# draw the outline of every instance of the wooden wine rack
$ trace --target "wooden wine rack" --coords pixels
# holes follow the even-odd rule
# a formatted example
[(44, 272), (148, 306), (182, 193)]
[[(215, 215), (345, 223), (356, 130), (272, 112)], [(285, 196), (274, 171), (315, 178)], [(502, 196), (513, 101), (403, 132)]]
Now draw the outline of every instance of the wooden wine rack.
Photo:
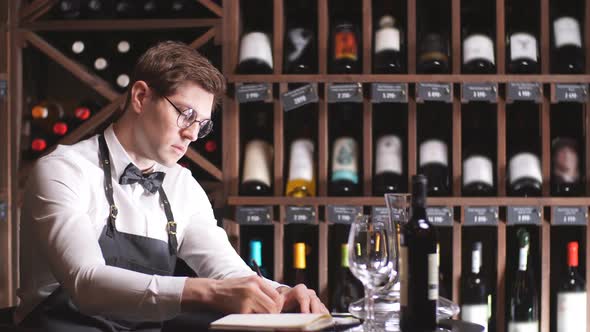
[[(493, 82), (502, 87), (509, 82), (537, 82), (551, 87), (546, 89), (539, 107), (543, 185), (543, 198), (521, 198), (507, 197), (506, 178), (507, 156), (506, 123), (507, 119), (505, 94), (499, 94), (496, 105), (497, 123), (496, 177), (498, 197), (484, 198), (461, 197), (462, 162), (461, 143), (462, 102), (456, 93), (452, 101), (452, 171), (452, 197), (430, 198), (428, 204), (454, 207), (459, 209), (452, 227), (452, 299), (458, 304), (460, 299), (461, 261), (461, 248), (465, 210), (469, 206), (499, 206), (501, 211), (498, 226), (489, 230), (497, 236), (496, 300), (495, 305), (497, 331), (505, 332), (506, 286), (505, 272), (513, 268), (506, 265), (507, 222), (504, 212), (507, 206), (523, 205), (544, 207), (551, 213), (556, 206), (590, 206), (590, 198), (564, 198), (550, 197), (550, 91), (556, 83), (590, 83), (590, 0), (585, 1), (584, 40), (586, 59), (586, 71), (584, 75), (550, 75), (550, 37), (549, 0), (538, 0), (540, 9), (540, 47), (541, 73), (537, 75), (511, 75), (506, 72), (505, 1), (496, 1), (496, 38), (495, 42), (497, 75), (461, 75), (461, 0), (451, 0), (452, 23), (451, 27), (452, 71), (449, 75), (416, 75), (416, 0), (407, 0), (407, 13), (405, 25), (408, 74), (395, 75), (372, 75), (372, 39), (374, 28), (371, 0), (360, 0), (362, 20), (362, 74), (348, 75), (336, 75), (328, 73), (329, 45), (329, 5), (335, 1), (317, 0), (318, 73), (311, 75), (283, 75), (283, 38), (285, 30), (284, 13), (286, 0), (274, 0), (273, 5), (273, 41), (274, 73), (270, 75), (239, 75), (234, 73), (237, 63), (241, 30), (240, 1), (224, 2), (224, 73), (230, 83), (273, 83), (279, 94), (286, 92), (288, 83), (319, 82), (318, 125), (318, 171), (317, 175), (318, 197), (300, 198), (283, 197), (285, 181), (284, 166), (288, 159), (284, 152), (284, 113), (280, 99), (273, 99), (274, 143), (274, 197), (239, 197), (240, 151), (240, 135), (234, 135), (240, 128), (240, 104), (230, 95), (224, 102), (224, 163), (224, 172), (228, 177), (225, 183), (229, 207), (262, 205), (278, 207), (279, 215), (274, 217), (274, 278), (281, 281), (284, 277), (284, 267), (291, 263), (284, 260), (284, 250), (291, 250), (284, 246), (286, 220), (286, 207), (290, 205), (312, 205), (316, 211), (329, 205), (384, 206), (384, 198), (371, 197), (374, 159), (372, 133), (373, 105), (366, 95), (362, 104), (363, 170), (362, 179), (363, 197), (328, 197), (329, 160), (327, 84), (348, 82), (369, 83), (385, 82), (398, 83), (440, 82), (452, 83), (456, 90), (464, 83), (477, 82)], [(541, 275), (536, 277), (540, 279), (540, 311), (541, 331), (550, 331), (550, 272), (551, 214), (543, 211), (539, 228)], [(336, 258), (329, 256), (328, 240), (331, 222), (318, 219), (318, 280), (320, 296), (326, 303), (329, 297), (328, 261)], [(407, 145), (408, 157), (407, 170), (409, 184), (411, 175), (417, 173), (417, 100), (412, 94), (408, 102)], [(590, 194), (590, 132), (585, 133), (585, 166), (586, 192)], [(234, 220), (225, 222), (225, 227), (236, 248), (240, 248), (240, 224)], [(590, 104), (586, 103), (584, 115), (585, 129), (590, 126)], [(590, 255), (586, 254), (586, 279), (590, 281)], [(590, 241), (590, 228), (585, 227), (586, 251)], [(590, 297), (587, 311), (590, 318)]]
[[(223, 225), (236, 249), (240, 248), (240, 226), (234, 218), (233, 207), (244, 205), (269, 205), (279, 209), (273, 221), (274, 243), (274, 278), (280, 281), (284, 278), (285, 257), (284, 248), (286, 207), (290, 205), (312, 205), (316, 211), (329, 205), (350, 204), (365, 206), (385, 205), (382, 198), (372, 196), (373, 159), (372, 133), (373, 105), (366, 96), (362, 104), (363, 168), (363, 197), (342, 198), (328, 196), (329, 160), (327, 83), (357, 82), (361, 83), (386, 82), (400, 83), (437, 82), (451, 83), (457, 88), (465, 82), (497, 82), (501, 87), (509, 82), (536, 82), (552, 86), (559, 83), (590, 83), (590, 0), (585, 0), (583, 28), (587, 72), (583, 75), (554, 75), (549, 72), (550, 38), (549, 0), (536, 0), (540, 5), (540, 43), (541, 75), (506, 75), (505, 1), (496, 1), (496, 53), (497, 75), (461, 75), (461, 0), (451, 0), (452, 25), (451, 33), (452, 73), (448, 75), (416, 75), (416, 0), (407, 0), (406, 35), (408, 75), (375, 75), (371, 73), (373, 21), (372, 0), (359, 0), (362, 18), (362, 75), (334, 75), (328, 73), (329, 4), (337, 1), (317, 0), (318, 73), (313, 75), (282, 75), (285, 2), (290, 0), (273, 0), (273, 42), (274, 75), (234, 75), (238, 57), (240, 30), (240, 0), (223, 0), (223, 7), (210, 0), (196, 0), (219, 17), (212, 19), (42, 21), (37, 20), (55, 4), (56, 0), (35, 0), (27, 5), (20, 5), (20, 1), (1, 2), (0, 15), (2, 31), (0, 42), (0, 79), (8, 82), (8, 95), (0, 98), (0, 203), (5, 202), (8, 207), (5, 221), (0, 217), (0, 270), (7, 271), (0, 275), (0, 307), (14, 305), (16, 301), (18, 244), (17, 240), (19, 196), (30, 165), (20, 163), (20, 132), (23, 110), (23, 91), (22, 48), (28, 46), (38, 49), (111, 102), (88, 122), (78, 128), (62, 140), (61, 145), (74, 143), (95, 129), (120, 107), (122, 98), (109, 84), (67, 57), (36, 33), (40, 31), (95, 30), (134, 30), (170, 28), (210, 27), (208, 31), (193, 41), (191, 45), (197, 49), (212, 39), (223, 44), (222, 67), (230, 85), (248, 82), (274, 83), (279, 93), (285, 93), (289, 82), (316, 82), (321, 89), (318, 107), (318, 197), (299, 199), (284, 197), (284, 164), (289, 160), (284, 154), (284, 112), (279, 98), (272, 99), (274, 155), (274, 197), (243, 197), (238, 195), (240, 164), (240, 106), (236, 98), (228, 94), (223, 101), (223, 167), (219, 169), (193, 150), (187, 156), (224, 183), (221, 194), (230, 208)], [(546, 88), (540, 107), (540, 119), (543, 184), (543, 198), (518, 198), (506, 197), (507, 142), (506, 137), (506, 98), (500, 93), (496, 106), (497, 122), (496, 174), (498, 197), (486, 198), (461, 198), (462, 146), (461, 120), (462, 104), (456, 95), (452, 102), (452, 186), (454, 196), (429, 199), (428, 204), (455, 207), (459, 210), (452, 227), (452, 250), (454, 262), (452, 268), (453, 300), (458, 304), (461, 272), (461, 246), (465, 208), (469, 206), (500, 206), (526, 205), (553, 208), (559, 206), (590, 206), (589, 198), (558, 198), (549, 196), (550, 160), (550, 96)], [(541, 247), (540, 305), (541, 331), (550, 331), (550, 254), (551, 232), (550, 215), (543, 214), (539, 235)], [(496, 316), (497, 331), (505, 331), (505, 290), (506, 253), (507, 223), (504, 217), (494, 229), (497, 240)], [(318, 219), (318, 286), (322, 300), (327, 303), (329, 286), (328, 274), (330, 222)], [(417, 173), (417, 101), (411, 93), (407, 105), (407, 176)], [(586, 132), (584, 145), (586, 192), (590, 194), (590, 133)], [(590, 280), (590, 227), (585, 227), (586, 249), (586, 280)], [(590, 128), (590, 103), (586, 103), (584, 117), (585, 127)], [(590, 298), (587, 311), (590, 318)]]

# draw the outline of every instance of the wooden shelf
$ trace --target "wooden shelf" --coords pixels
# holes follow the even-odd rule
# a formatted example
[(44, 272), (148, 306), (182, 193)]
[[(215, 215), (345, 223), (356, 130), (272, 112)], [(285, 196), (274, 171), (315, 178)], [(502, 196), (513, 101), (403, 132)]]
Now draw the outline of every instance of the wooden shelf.
[[(428, 205), (435, 206), (590, 206), (590, 199), (585, 197), (573, 198), (551, 197), (528, 198), (514, 197), (438, 197), (434, 198), (430, 197), (427, 202)], [(375, 206), (385, 206), (384, 198), (378, 197), (317, 197), (297, 198), (281, 196), (276, 197), (260, 197), (228, 196), (228, 204), (233, 206), (240, 205), (318, 205), (322, 206), (329, 205), (352, 205)]]
[(221, 19), (216, 18), (210, 19), (145, 19), (123, 20), (113, 20), (109, 19), (101, 20), (57, 20), (37, 21), (23, 24), (20, 28), (33, 31), (77, 31), (81, 30), (92, 31), (134, 30), (176, 29), (185, 28), (193, 28), (219, 26), (221, 25)]
[(317, 83), (337, 83), (354, 82), (367, 83), (376, 82), (413, 83), (417, 82), (424, 83), (432, 82), (449, 83), (486, 82), (502, 83), (515, 82), (552, 83), (590, 83), (590, 75), (426, 75), (422, 74), (378, 75), (374, 74), (360, 75), (342, 75), (328, 74), (306, 75), (288, 75), (284, 74), (266, 75), (241, 75), (229, 74), (228, 81), (232, 83), (257, 82), (282, 83), (310, 82)]

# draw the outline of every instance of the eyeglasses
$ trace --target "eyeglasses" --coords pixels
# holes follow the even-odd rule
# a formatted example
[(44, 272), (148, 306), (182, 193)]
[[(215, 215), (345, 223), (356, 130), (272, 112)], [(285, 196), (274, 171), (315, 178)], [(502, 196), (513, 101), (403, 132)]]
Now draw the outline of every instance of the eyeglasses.
[(201, 120), (197, 120), (198, 115), (197, 111), (191, 108), (187, 108), (186, 110), (182, 111), (173, 103), (165, 96), (164, 97), (174, 108), (179, 114), (177, 120), (177, 124), (179, 128), (184, 129), (188, 128), (196, 122), (199, 126), (198, 138), (202, 138), (206, 136), (212, 132), (213, 126), (213, 122), (209, 119)]

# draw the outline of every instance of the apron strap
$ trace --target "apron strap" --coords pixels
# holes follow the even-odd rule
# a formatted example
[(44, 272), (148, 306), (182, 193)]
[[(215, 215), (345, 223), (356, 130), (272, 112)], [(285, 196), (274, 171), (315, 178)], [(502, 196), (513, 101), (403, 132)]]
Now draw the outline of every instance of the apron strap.
[(105, 195), (109, 204), (109, 213), (107, 226), (106, 235), (112, 238), (115, 227), (115, 223), (118, 213), (118, 209), (114, 202), (113, 188), (112, 184), (111, 165), (108, 147), (104, 135), (99, 135), (99, 139), (100, 159), (103, 170), (105, 176), (104, 185)]

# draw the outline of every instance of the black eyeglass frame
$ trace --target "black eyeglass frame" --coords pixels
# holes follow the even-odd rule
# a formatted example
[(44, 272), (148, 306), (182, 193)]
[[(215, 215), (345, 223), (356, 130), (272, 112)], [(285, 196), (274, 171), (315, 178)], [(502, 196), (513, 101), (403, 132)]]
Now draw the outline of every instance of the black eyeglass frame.
[[(199, 129), (198, 138), (203, 138), (210, 134), (213, 129), (213, 121), (209, 119), (197, 120), (198, 112), (192, 108), (187, 108), (186, 110), (182, 111), (171, 101), (165, 96), (162, 98), (166, 99), (179, 114), (177, 121), (177, 126), (182, 129), (190, 128), (195, 122), (199, 124)], [(190, 120), (190, 116), (194, 114), (194, 119)], [(189, 111), (193, 113), (190, 115), (185, 114)]]

